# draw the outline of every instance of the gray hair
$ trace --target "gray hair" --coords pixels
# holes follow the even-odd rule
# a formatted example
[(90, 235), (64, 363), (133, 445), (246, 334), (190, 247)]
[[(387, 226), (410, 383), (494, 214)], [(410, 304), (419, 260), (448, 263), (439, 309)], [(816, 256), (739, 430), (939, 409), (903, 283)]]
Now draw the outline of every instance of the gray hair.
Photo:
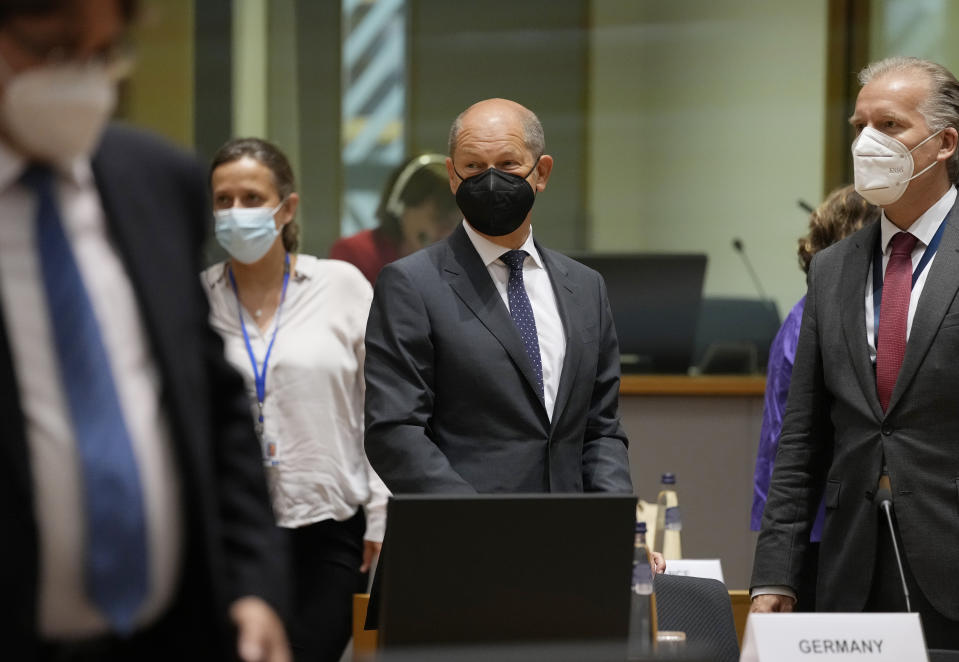
[[(523, 128), (525, 145), (536, 160), (545, 153), (545, 136), (541, 122), (534, 112), (521, 106), (517, 111), (520, 116)], [(453, 157), (456, 143), (462, 127), (463, 119), (474, 106), (471, 106), (458, 115), (451, 126), (448, 142), (448, 156)]]
[[(860, 84), (864, 86), (868, 83), (889, 74), (910, 71), (920, 71), (927, 75), (930, 85), (930, 90), (927, 96), (920, 104), (918, 110), (931, 130), (936, 131), (951, 127), (959, 131), (959, 82), (951, 72), (941, 65), (931, 61), (914, 57), (895, 56), (871, 63), (861, 70), (858, 77)], [(959, 182), (959, 147), (947, 161), (947, 169), (950, 181), (954, 183)]]

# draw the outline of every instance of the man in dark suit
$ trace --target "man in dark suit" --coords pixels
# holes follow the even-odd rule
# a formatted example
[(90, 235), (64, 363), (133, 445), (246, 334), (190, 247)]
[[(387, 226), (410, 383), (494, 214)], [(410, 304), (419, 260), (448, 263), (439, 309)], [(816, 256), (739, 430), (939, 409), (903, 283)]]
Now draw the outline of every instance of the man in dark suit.
[(869, 65), (860, 75), (862, 86), (851, 121), (858, 135), (852, 147), (857, 192), (884, 209), (881, 220), (815, 256), (810, 269), (808, 296), (775, 469), (757, 547), (753, 576), (753, 611), (791, 611), (812, 523), (822, 494), (827, 509), (821, 545), (816, 609), (824, 611), (905, 611), (889, 526), (877, 506), (886, 485), (894, 510), (895, 541), (900, 549), (913, 610), (919, 612), (930, 648), (959, 648), (959, 428), (959, 386), (959, 227), (955, 183), (959, 177), (956, 147), (959, 124), (959, 83), (943, 66), (912, 58), (892, 58)]
[(193, 160), (156, 139), (128, 129), (102, 129), (111, 112), (118, 64), (114, 50), (134, 12), (130, 0), (0, 0), (0, 471), (0, 520), (5, 523), (4, 563), (0, 565), (0, 619), (4, 656), (19, 660), (234, 660), (283, 662), (290, 659), (277, 609), (282, 600), (283, 573), (257, 445), (241, 380), (225, 363), (219, 338), (207, 326), (208, 308), (197, 277), (204, 231), (210, 224), (202, 170)]
[(626, 437), (618, 419), (619, 354), (604, 284), (599, 274), (533, 241), (530, 212), (535, 195), (545, 190), (554, 162), (545, 154), (542, 127), (533, 112), (511, 101), (492, 98), (469, 107), (452, 126), (447, 164), (450, 184), (466, 220), (448, 238), (384, 268), (377, 282), (366, 336), (366, 450), (375, 469), (394, 493), (555, 492), (602, 491), (631, 493)]

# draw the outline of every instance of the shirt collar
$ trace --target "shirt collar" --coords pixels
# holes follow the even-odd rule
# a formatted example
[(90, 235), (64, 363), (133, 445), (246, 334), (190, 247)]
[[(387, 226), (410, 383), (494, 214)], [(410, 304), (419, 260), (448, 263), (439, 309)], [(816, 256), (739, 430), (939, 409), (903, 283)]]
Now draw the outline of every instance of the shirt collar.
[[(957, 191), (954, 186), (950, 186), (946, 193), (924, 213), (908, 228), (908, 232), (916, 237), (924, 246), (928, 246), (946, 216), (952, 208), (957, 198)], [(882, 249), (885, 254), (894, 235), (901, 231), (898, 227), (887, 218), (883, 209), (880, 222)]]
[[(29, 161), (22, 155), (16, 151), (4, 141), (0, 139), (0, 190), (6, 190), (18, 180), (29, 165)], [(79, 157), (65, 164), (52, 164), (51, 167), (56, 171), (57, 175), (77, 186), (93, 185), (93, 175), (89, 160), (83, 157)]]
[[(499, 260), (500, 256), (510, 249), (495, 243), (480, 234), (464, 219), (463, 226), (469, 238), (484, 264), (487, 267)], [(536, 267), (545, 268), (534, 243), (532, 227), (527, 238), (520, 249), (526, 251), (532, 258)]]
[[(301, 254), (297, 254), (293, 271), (293, 278), (298, 281), (312, 278), (315, 272), (316, 264), (316, 260), (304, 259), (304, 257), (310, 257)], [(207, 281), (210, 288), (223, 285), (228, 284), (228, 271), (229, 259), (210, 268)]]
[(298, 281), (306, 279), (311, 279), (314, 275), (319, 260), (307, 255), (295, 253), (291, 253), (291, 260), (295, 260), (293, 268), (293, 278)]

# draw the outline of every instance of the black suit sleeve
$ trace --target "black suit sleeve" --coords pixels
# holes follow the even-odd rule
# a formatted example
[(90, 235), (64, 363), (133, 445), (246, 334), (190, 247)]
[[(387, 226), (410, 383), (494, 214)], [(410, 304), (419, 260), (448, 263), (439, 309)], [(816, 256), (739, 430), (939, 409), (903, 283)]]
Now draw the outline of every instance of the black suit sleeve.
[(751, 587), (782, 585), (798, 590), (803, 559), (808, 548), (810, 531), (817, 512), (826, 471), (831, 458), (833, 438), (833, 429), (830, 417), (830, 398), (825, 385), (823, 359), (817, 320), (817, 257), (811, 265), (808, 290), (780, 439), (756, 550)]
[(595, 491), (632, 493), (628, 455), (628, 440), (622, 428), (618, 414), (620, 383), (620, 366), (618, 345), (604, 281), (598, 276), (600, 332), (597, 369), (588, 411), (583, 448), (583, 483), (585, 491)]
[(395, 263), (385, 267), (377, 279), (366, 335), (366, 356), (365, 443), (367, 454), (373, 467), (394, 494), (427, 492), (450, 493), (471, 493), (476, 491), (452, 467), (446, 457), (429, 436), (428, 432), (434, 404), (434, 354), (431, 337), (429, 313), (415, 285)]
[(265, 483), (259, 445), (252, 430), (249, 406), (241, 377), (223, 360), (223, 348), (218, 336), (210, 330), (207, 342), (208, 368), (214, 400), (212, 404), (214, 433), (214, 457), (222, 540), (230, 583), (229, 597), (258, 596), (269, 602), (282, 613), (286, 599), (285, 552), (274, 519)]

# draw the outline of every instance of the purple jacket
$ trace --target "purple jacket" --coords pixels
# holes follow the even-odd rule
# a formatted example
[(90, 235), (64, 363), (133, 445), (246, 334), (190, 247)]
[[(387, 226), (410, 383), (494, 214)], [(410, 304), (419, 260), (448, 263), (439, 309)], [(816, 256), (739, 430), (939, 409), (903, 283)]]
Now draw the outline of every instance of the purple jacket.
[[(772, 474), (785, 410), (805, 302), (805, 295), (795, 305), (787, 316), (770, 347), (764, 403), (763, 420), (754, 476), (754, 490), (751, 517), (751, 530), (759, 531)], [(822, 502), (810, 534), (810, 541), (820, 542), (824, 518), (824, 507)]]

